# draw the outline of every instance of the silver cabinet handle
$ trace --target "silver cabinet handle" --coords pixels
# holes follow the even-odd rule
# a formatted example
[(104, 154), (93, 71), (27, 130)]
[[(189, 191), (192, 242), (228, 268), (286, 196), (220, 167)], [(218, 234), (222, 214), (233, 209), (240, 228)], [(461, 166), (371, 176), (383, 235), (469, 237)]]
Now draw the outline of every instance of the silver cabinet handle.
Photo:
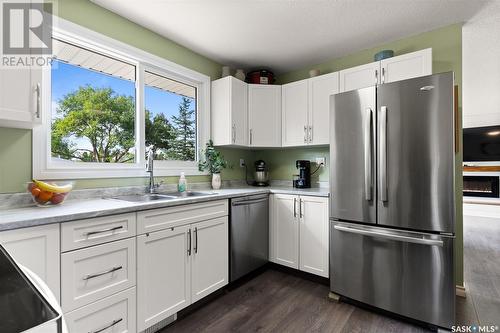
[(380, 195), (380, 201), (388, 201), (387, 180), (387, 106), (382, 106), (380, 110), (380, 142), (380, 152), (379, 161), (380, 179), (379, 183)]
[(191, 229), (189, 229), (187, 234), (188, 246), (187, 252), (188, 256), (191, 256)]
[(375, 70), (375, 84), (378, 84), (378, 70)]
[(122, 226), (117, 226), (112, 228), (104, 229), (100, 230), (92, 231), (85, 233), (85, 236), (88, 237), (92, 235), (108, 232), (110, 232), (121, 229), (124, 227)]
[(249, 131), (249, 137), (250, 145), (252, 145), (253, 139), (253, 131), (251, 128)]
[(37, 83), (35, 88), (36, 96), (36, 106), (35, 115), (37, 119), (40, 119), (40, 114), (41, 96), (41, 90), (40, 83)]
[(298, 217), (297, 216), (296, 209), (296, 198), (293, 199), (294, 205), (294, 212), (293, 215), (294, 213), (294, 218)]
[(303, 218), (304, 214), (303, 216), (302, 201), (303, 201), (302, 198), (299, 198), (299, 217), (302, 218)]
[(307, 143), (308, 141), (308, 131), (307, 126), (304, 126), (304, 143)]
[(365, 188), (365, 198), (368, 202), (372, 200), (372, 130), (371, 126), (372, 112), (371, 108), (367, 108), (366, 111), (364, 123), (364, 166), (365, 172), (364, 176)]
[(118, 318), (120, 319), (113, 320), (111, 323), (104, 327), (100, 329), (92, 331), (89, 331), (89, 333), (99, 333), (104, 331), (112, 327), (122, 321), (123, 321), (123, 318)]
[(309, 142), (310, 144), (313, 140), (313, 127), (311, 126), (309, 126)]
[(232, 129), (232, 134), (231, 132), (232, 138), (232, 143), (235, 143), (236, 141), (236, 126), (233, 122)]
[(385, 69), (386, 68), (382, 67), (382, 81), (381, 79), (382, 83), (385, 83)]
[(406, 236), (386, 233), (384, 232), (364, 230), (360, 229), (347, 227), (343, 226), (335, 225), (334, 229), (341, 231), (346, 232), (381, 238), (398, 241), (400, 241), (418, 244), (431, 245), (443, 246), (443, 241), (441, 240), (428, 239), (415, 237)]
[(194, 232), (194, 240), (195, 238), (194, 245), (194, 251), (196, 255), (198, 248), (198, 232), (197, 227), (195, 227)]
[(87, 275), (84, 278), (83, 276), (83, 280), (87, 280), (98, 277), (104, 275), (109, 274), (122, 269), (124, 267), (122, 266), (116, 266), (118, 267), (114, 267), (105, 271), (100, 272)]

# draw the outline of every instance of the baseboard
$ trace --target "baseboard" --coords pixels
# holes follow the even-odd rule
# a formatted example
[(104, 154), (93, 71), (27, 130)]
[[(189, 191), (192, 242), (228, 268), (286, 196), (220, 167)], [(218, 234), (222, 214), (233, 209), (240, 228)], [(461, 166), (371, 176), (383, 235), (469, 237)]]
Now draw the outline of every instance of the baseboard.
[(457, 285), (456, 286), (456, 295), (460, 297), (466, 298), (466, 291), (465, 282), (463, 286)]

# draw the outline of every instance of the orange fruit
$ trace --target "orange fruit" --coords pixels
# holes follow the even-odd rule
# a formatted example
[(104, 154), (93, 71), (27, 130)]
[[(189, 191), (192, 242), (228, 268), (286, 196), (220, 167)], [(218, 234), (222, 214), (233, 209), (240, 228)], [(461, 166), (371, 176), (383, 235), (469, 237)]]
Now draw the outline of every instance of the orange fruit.
[(38, 187), (34, 187), (31, 189), (31, 193), (34, 197), (38, 197), (41, 193), (42, 192)]
[(41, 192), (38, 197), (41, 201), (47, 201), (51, 199), (53, 195), (53, 193), (51, 192), (45, 191), (41, 191)]

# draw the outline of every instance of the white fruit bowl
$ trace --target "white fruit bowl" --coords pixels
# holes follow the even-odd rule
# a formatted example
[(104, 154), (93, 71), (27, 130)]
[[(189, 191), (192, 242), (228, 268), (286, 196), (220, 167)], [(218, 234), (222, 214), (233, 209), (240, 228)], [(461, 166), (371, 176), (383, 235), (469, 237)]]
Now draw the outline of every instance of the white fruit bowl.
[(32, 195), (32, 198), (35, 204), (41, 207), (46, 207), (55, 206), (60, 204), (65, 201), (73, 187), (73, 182), (67, 182), (63, 184), (59, 183), (35, 181), (35, 180), (27, 184), (27, 188), (28, 192)]

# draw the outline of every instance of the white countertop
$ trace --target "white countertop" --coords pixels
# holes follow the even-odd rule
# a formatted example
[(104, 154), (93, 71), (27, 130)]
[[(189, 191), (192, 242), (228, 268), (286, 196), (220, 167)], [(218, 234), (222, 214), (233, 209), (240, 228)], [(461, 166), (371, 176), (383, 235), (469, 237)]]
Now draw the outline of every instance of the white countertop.
[(171, 200), (146, 202), (130, 202), (108, 198), (89, 199), (77, 200), (69, 200), (58, 206), (42, 207), (34, 206), (10, 209), (4, 210), (0, 210), (0, 231), (34, 226), (54, 223), (65, 222), (81, 219), (138, 211), (207, 201), (232, 198), (249, 195), (270, 193), (300, 195), (320, 196), (325, 197), (329, 197), (329, 188), (321, 188), (299, 189), (289, 187), (252, 187), (233, 188), (225, 188), (218, 190), (206, 192), (215, 192), (216, 194), (198, 197), (179, 198)]

